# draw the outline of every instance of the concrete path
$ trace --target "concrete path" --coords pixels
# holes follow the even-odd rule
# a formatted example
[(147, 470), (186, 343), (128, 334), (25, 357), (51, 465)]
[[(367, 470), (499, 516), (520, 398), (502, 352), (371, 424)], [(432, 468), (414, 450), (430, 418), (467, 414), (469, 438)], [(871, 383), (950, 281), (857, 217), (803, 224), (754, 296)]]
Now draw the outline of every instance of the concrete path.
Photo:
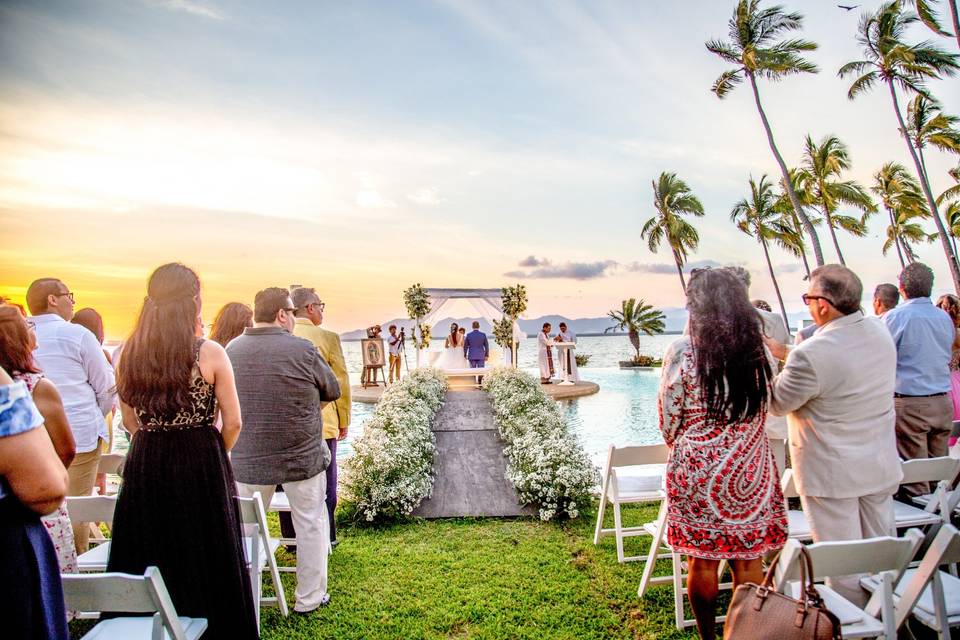
[(426, 518), (478, 516), (511, 516), (534, 515), (533, 509), (520, 507), (516, 492), (505, 476), (506, 462), (489, 401), (485, 393), (480, 391), (448, 391), (445, 403), (437, 415), (433, 426), (436, 442), (434, 462), (434, 484), (431, 498), (423, 502), (413, 515)]

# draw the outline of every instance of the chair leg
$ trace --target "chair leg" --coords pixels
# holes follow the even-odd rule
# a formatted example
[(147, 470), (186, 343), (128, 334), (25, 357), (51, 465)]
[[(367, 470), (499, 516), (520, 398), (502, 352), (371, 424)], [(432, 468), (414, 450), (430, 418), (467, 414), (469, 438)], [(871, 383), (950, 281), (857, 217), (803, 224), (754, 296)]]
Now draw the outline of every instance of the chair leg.
[(936, 617), (938, 626), (938, 637), (942, 640), (949, 640), (951, 636), (949, 622), (945, 604), (945, 598), (942, 578), (938, 568), (934, 570), (931, 585)]
[(600, 503), (599, 503), (597, 519), (593, 541), (594, 545), (599, 545), (600, 540), (607, 499), (606, 494), (606, 480), (600, 497)]
[(288, 606), (286, 601), (284, 588), (280, 578), (280, 574), (276, 559), (276, 555), (269, 550), (269, 543), (265, 541), (267, 556), (267, 563), (271, 578), (278, 606), (283, 617), (288, 617), (289, 613)]
[(681, 555), (675, 552), (671, 552), (672, 558), (674, 596), (675, 618), (675, 625), (678, 631), (683, 631), (685, 627), (684, 604), (684, 597), (683, 572), (682, 568)]
[(651, 580), (660, 551), (665, 529), (666, 505), (665, 499), (661, 504), (656, 523), (656, 532), (652, 539), (638, 591), (638, 597), (642, 597), (645, 593)]
[(622, 521), (620, 506), (619, 502), (614, 502), (613, 504), (615, 524), (615, 533), (618, 561), (620, 563), (625, 563), (625, 558), (623, 542)]

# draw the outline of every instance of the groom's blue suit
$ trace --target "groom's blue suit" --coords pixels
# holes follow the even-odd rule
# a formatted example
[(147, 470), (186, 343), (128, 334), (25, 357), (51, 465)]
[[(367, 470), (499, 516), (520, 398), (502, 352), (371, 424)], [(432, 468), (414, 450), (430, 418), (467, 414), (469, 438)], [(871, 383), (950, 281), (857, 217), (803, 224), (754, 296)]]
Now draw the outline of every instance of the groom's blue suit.
[(487, 336), (479, 330), (475, 329), (465, 336), (464, 345), (464, 355), (469, 360), (471, 368), (482, 368), (489, 354), (489, 348)]

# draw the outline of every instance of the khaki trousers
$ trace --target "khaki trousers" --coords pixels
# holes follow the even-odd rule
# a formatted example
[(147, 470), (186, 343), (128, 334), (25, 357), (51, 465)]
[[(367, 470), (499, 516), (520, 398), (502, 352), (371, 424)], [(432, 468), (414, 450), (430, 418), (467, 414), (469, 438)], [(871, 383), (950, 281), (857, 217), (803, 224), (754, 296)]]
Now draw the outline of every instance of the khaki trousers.
[(398, 355), (389, 354), (389, 382), (392, 384), (395, 380), (398, 381), (401, 379), (401, 357)]
[[(948, 442), (952, 428), (953, 408), (952, 401), (949, 395), (928, 397), (909, 397), (895, 398), (897, 449), (902, 459), (909, 460), (946, 456), (948, 452)], [(903, 485), (898, 495), (907, 498), (932, 492), (928, 482)]]
[[(68, 496), (88, 496), (92, 494), (95, 483), (102, 451), (101, 441), (98, 440), (97, 446), (91, 451), (76, 454), (68, 470)], [(88, 550), (89, 530), (89, 523), (75, 523), (73, 527), (74, 541), (76, 552), (80, 554)]]
[[(849, 498), (837, 498), (806, 496), (801, 495), (802, 508), (807, 517), (814, 542), (854, 540), (883, 536), (895, 536), (895, 521), (892, 495), (886, 494), (873, 494), (865, 496)], [(852, 602), (861, 606), (866, 605), (867, 595), (859, 583), (859, 576), (848, 576), (827, 581), (831, 588)]]

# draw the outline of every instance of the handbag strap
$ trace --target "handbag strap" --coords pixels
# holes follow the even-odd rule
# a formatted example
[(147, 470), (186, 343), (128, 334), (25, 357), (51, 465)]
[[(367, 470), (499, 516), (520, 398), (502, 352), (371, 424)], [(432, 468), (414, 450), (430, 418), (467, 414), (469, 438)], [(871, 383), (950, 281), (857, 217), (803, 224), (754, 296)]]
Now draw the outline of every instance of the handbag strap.
[[(815, 587), (812, 558), (805, 546), (800, 546), (800, 583), (802, 591), (803, 611), (808, 603), (817, 606), (823, 606), (822, 598)], [(771, 563), (760, 587), (760, 592), (763, 593), (772, 589), (774, 576), (782, 551), (781, 551)]]

